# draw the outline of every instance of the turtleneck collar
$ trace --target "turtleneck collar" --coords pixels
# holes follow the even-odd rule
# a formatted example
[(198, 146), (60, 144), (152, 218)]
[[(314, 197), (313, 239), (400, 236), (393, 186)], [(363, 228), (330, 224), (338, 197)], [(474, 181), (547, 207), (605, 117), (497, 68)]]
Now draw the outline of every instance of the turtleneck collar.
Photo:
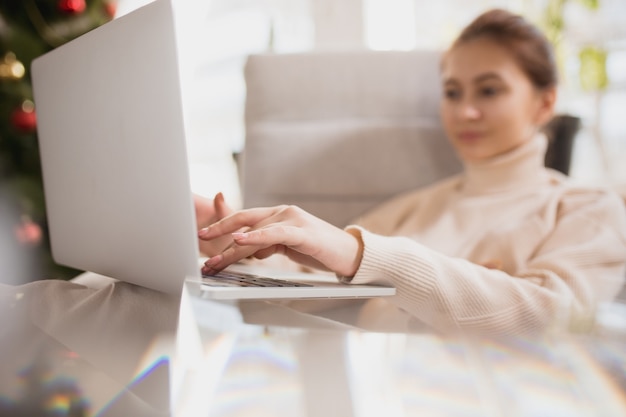
[(547, 148), (547, 140), (544, 134), (538, 134), (534, 138), (506, 153), (478, 162), (464, 162), (465, 170), (461, 178), (460, 191), (469, 194), (483, 194), (501, 192), (535, 184), (545, 178), (546, 172), (544, 168), (545, 153)]

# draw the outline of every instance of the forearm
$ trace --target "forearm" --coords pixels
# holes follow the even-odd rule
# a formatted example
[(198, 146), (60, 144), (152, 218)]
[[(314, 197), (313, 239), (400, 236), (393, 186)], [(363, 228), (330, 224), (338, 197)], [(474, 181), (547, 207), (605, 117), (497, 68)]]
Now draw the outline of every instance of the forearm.
[(564, 326), (573, 321), (587, 320), (595, 307), (594, 292), (588, 288), (589, 282), (582, 272), (567, 269), (529, 268), (518, 276), (512, 276), (502, 271), (489, 269), (462, 259), (445, 256), (407, 238), (381, 236), (362, 231), (364, 254), (359, 270), (351, 282), (356, 284), (382, 282), (394, 285), (398, 293), (390, 301), (422, 322), (439, 329), (469, 329), (497, 333), (526, 333), (538, 331), (554, 326)]

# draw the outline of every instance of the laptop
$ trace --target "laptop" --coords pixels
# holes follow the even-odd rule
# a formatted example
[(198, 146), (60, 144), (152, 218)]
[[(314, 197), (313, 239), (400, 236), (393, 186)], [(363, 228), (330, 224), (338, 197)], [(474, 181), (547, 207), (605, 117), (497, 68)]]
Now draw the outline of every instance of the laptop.
[[(291, 282), (283, 286), (239, 285), (232, 276), (206, 280), (201, 276), (195, 214), (189, 176), (174, 20), (171, 0), (157, 0), (152, 3), (105, 24), (35, 59), (32, 64), (32, 75), (49, 231), (53, 257), (57, 263), (173, 294), (180, 294), (186, 281), (198, 284), (203, 298), (232, 300), (247, 299), (376, 297), (393, 295), (396, 289), (379, 286), (343, 285), (327, 274), (298, 274), (296, 287)], [(239, 268), (261, 283), (271, 271), (248, 265)], [(293, 275), (280, 270), (278, 279), (290, 281)], [(225, 271), (230, 274), (238, 267), (234, 265)]]

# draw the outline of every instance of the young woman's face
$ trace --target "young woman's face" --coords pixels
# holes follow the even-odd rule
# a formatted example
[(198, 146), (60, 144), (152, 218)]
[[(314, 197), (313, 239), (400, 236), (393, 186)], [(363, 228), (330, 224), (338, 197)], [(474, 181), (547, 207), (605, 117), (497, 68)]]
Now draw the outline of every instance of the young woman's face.
[(470, 162), (483, 160), (507, 152), (532, 138), (539, 127), (551, 118), (555, 97), (555, 90), (539, 91), (518, 65), (511, 54), (502, 46), (486, 38), (480, 38), (458, 45), (450, 50), (444, 59), (442, 67), (443, 97), (441, 104), (441, 111), (444, 127), (448, 136), (461, 158)]

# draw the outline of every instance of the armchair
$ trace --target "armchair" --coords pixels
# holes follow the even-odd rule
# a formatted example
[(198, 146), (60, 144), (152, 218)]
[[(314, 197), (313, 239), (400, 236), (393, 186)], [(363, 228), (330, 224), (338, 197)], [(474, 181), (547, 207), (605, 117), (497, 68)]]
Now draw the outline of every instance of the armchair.
[(294, 204), (338, 226), (343, 226), (369, 208), (398, 193), (422, 186), (459, 171), (461, 166), (445, 136), (439, 118), (440, 84), (438, 80), (439, 53), (433, 51), (403, 52), (356, 51), (352, 52), (323, 52), (277, 55), (270, 54), (249, 56), (244, 72), (247, 89), (245, 112), (246, 141), (241, 163), (243, 205), (247, 207), (283, 204)]
[[(364, 51), (252, 55), (247, 60), (244, 71), (247, 93), (245, 108), (245, 148), (240, 160), (242, 200), (245, 207), (294, 204), (338, 226), (343, 226), (377, 204), (399, 193), (420, 187), (459, 172), (462, 167), (444, 133), (439, 116), (440, 86), (439, 75), (440, 53), (436, 51), (378, 52)], [(561, 114), (546, 126), (545, 131), (550, 140), (545, 165), (568, 174), (574, 138), (580, 126), (579, 118)]]

